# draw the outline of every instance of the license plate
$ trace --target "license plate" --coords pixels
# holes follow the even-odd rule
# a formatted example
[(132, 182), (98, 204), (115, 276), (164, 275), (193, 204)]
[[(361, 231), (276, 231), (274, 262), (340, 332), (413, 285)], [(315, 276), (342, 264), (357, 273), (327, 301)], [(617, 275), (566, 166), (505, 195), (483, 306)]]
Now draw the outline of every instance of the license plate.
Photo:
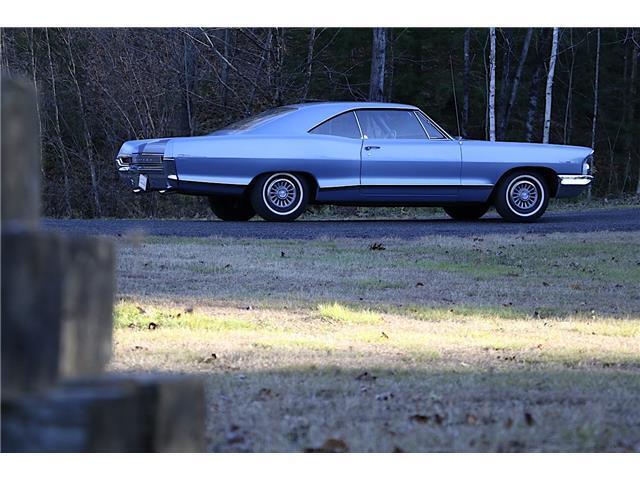
[(146, 175), (141, 174), (140, 176), (139, 174), (139, 178), (138, 185), (141, 190), (146, 191), (147, 187), (148, 179)]

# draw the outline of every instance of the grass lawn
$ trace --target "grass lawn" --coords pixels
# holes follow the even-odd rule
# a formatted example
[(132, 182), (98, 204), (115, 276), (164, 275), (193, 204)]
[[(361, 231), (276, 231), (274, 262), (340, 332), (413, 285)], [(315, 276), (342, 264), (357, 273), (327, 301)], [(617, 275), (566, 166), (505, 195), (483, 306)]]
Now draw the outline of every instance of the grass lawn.
[(161, 238), (123, 238), (118, 240), (118, 295), (113, 370), (172, 370), (204, 375), (208, 393), (208, 446), (215, 451), (640, 451), (640, 239), (637, 233), (604, 233), (513, 236), (430, 237), (418, 240), (379, 239), (383, 249), (371, 249), (371, 242), (350, 239), (297, 241)]

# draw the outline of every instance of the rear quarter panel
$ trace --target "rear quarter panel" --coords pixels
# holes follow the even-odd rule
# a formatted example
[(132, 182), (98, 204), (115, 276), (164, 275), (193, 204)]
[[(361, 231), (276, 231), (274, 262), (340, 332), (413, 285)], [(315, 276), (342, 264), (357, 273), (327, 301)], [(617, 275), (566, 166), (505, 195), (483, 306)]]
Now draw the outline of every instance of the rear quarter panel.
[(334, 187), (360, 183), (360, 162), (361, 140), (312, 134), (305, 134), (297, 136), (284, 136), (232, 135), (199, 137), (172, 140), (168, 143), (165, 156), (175, 158), (179, 181), (242, 185), (247, 185), (259, 174), (279, 171), (302, 172), (314, 175), (320, 188)]

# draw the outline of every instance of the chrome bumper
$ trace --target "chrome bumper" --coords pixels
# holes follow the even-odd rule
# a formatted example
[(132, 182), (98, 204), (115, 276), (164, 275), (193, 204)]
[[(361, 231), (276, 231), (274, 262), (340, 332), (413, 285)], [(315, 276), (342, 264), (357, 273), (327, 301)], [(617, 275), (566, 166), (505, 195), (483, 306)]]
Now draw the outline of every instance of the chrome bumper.
[(560, 185), (575, 186), (585, 186), (590, 184), (593, 178), (593, 175), (558, 175)]

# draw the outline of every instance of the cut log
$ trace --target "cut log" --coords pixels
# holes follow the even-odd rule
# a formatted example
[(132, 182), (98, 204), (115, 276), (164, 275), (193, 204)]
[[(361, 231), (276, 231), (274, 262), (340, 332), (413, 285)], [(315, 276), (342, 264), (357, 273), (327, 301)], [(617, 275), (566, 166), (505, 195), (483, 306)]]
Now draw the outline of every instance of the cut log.
[(1, 292), (2, 310), (1, 323), (2, 397), (6, 398), (23, 392), (40, 390), (53, 384), (58, 376), (58, 363), (60, 348), (60, 323), (62, 316), (62, 287), (63, 267), (60, 256), (61, 239), (56, 233), (31, 231), (20, 231), (3, 226), (1, 254), (2, 284)]
[(112, 243), (106, 239), (86, 237), (64, 238), (61, 254), (64, 260), (64, 273), (62, 277), (63, 293), (63, 310), (61, 334), (61, 353), (59, 361), (60, 373), (63, 377), (83, 376), (102, 373), (111, 356), (112, 338), (114, 283), (114, 253)]

